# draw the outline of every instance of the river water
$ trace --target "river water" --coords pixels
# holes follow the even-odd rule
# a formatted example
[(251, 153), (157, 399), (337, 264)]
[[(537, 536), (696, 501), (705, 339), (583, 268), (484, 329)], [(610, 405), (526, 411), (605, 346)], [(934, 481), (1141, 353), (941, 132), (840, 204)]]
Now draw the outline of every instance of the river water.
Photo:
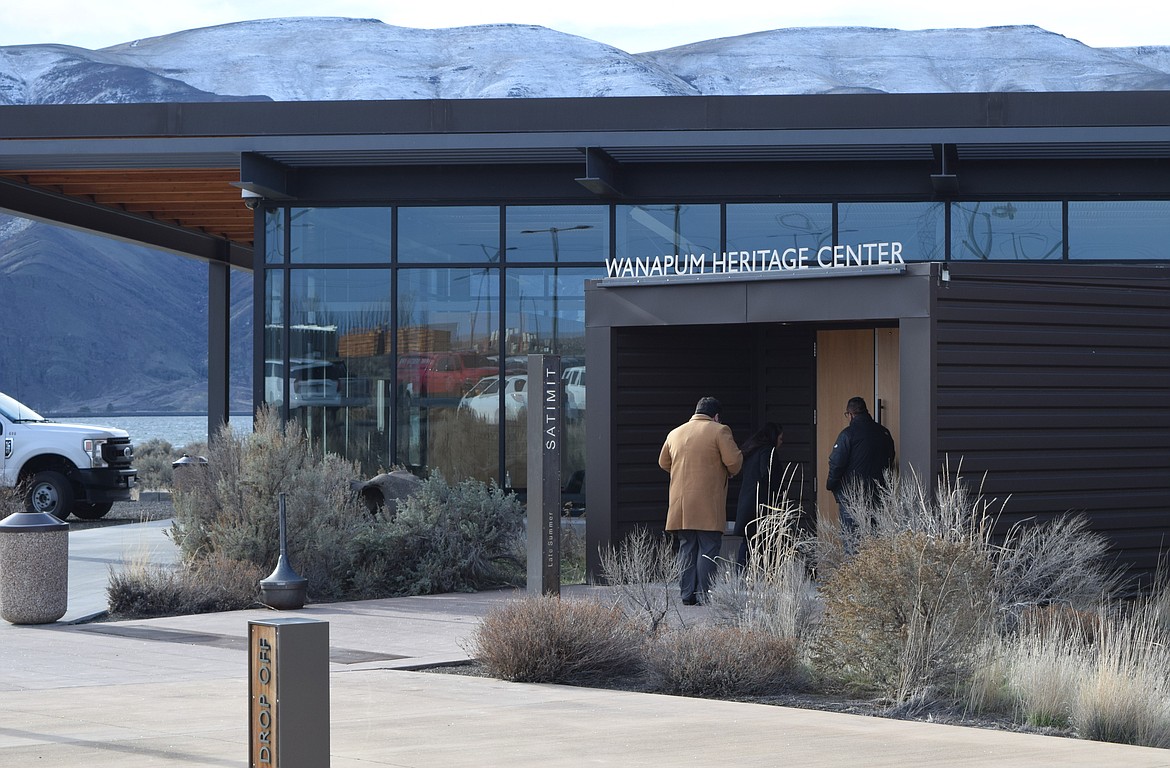
[[(179, 449), (196, 442), (207, 442), (207, 415), (161, 416), (127, 416), (87, 414), (76, 416), (52, 416), (53, 421), (80, 423), (119, 428), (128, 431), (134, 444), (141, 444), (152, 439), (161, 439), (170, 443), (174, 448)], [(251, 417), (245, 414), (231, 416), (233, 427), (251, 429)]]

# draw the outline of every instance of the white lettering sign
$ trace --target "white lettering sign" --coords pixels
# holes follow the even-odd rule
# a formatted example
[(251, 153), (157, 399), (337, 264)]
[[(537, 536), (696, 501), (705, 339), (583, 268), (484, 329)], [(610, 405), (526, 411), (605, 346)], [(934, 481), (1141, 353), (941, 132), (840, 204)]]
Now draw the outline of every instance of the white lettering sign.
[(825, 246), (817, 248), (801, 247), (689, 254), (678, 254), (649, 257), (633, 257), (607, 259), (607, 276), (612, 278), (720, 274), (781, 272), (795, 270), (904, 265), (902, 242), (893, 241)]

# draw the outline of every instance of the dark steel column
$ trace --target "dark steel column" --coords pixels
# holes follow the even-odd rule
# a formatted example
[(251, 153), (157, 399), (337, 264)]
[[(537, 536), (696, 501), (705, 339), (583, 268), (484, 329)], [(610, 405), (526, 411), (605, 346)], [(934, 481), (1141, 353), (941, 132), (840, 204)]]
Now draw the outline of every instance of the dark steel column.
[(208, 284), (208, 390), (207, 415), (209, 439), (229, 420), (230, 401), (230, 267), (226, 261), (209, 261)]

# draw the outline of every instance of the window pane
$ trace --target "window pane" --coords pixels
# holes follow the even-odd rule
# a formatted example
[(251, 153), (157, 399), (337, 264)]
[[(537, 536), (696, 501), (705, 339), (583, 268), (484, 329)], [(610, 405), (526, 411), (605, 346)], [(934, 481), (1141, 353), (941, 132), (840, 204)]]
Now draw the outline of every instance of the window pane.
[(1063, 255), (1061, 203), (1055, 202), (967, 202), (952, 204), (951, 258), (958, 260), (1061, 260)]
[(727, 209), (727, 251), (779, 250), (807, 248), (812, 258), (821, 246), (832, 245), (832, 206), (828, 204), (728, 204)]
[(299, 263), (389, 263), (391, 252), (391, 214), (389, 208), (294, 208), (291, 212), (291, 262)]
[(1170, 201), (1128, 201), (1124, 202), (1069, 202), (1069, 259), (1094, 260), (1170, 260)]
[(906, 262), (940, 261), (945, 259), (945, 224), (943, 203), (906, 203), (843, 203), (838, 206), (838, 243), (844, 245), (881, 242), (898, 242), (902, 244), (901, 257)]
[(499, 480), (499, 412), (468, 392), (489, 385), (481, 380), (499, 375), (499, 271), (487, 268), (415, 269), (399, 271), (397, 394), (396, 417), (398, 425), (397, 461), (419, 470), (439, 469), (447, 478)]
[(498, 263), (500, 254), (499, 207), (447, 207), (417, 208), (403, 207), (398, 210), (398, 260), (403, 263)]
[(277, 376), (283, 372), (278, 370), (274, 363), (283, 359), (284, 355), (283, 333), (284, 323), (284, 270), (268, 269), (265, 275), (265, 326), (264, 331), (265, 379), (264, 400), (269, 406), (278, 407), (283, 403), (283, 386)]
[[(604, 278), (604, 269), (509, 269), (506, 276), (507, 288), (506, 349), (507, 379), (522, 377), (526, 386), (527, 355), (531, 353), (559, 354), (561, 359), (565, 406), (562, 451), (562, 486), (565, 490), (564, 501), (579, 510), (584, 504), (585, 435), (584, 424), (586, 397), (584, 384), (585, 360), (584, 284), (586, 280)], [(516, 488), (527, 488), (527, 410), (513, 413), (507, 409), (510, 394), (505, 394), (506, 432), (506, 478)]]
[(284, 226), (286, 209), (268, 209), (265, 214), (265, 263), (284, 263)]
[(720, 222), (718, 205), (665, 204), (640, 206), (621, 205), (617, 207), (616, 234), (617, 243), (615, 257), (620, 258), (644, 258), (667, 255), (717, 253), (720, 245)]
[(389, 384), (391, 377), (389, 331), (392, 312), (389, 270), (330, 270), (297, 270), (292, 272), (288, 311), (289, 355), (287, 370), (282, 356), (274, 355), (265, 360), (266, 398), (280, 400), (285, 377), (289, 383), (289, 418), (301, 422), (315, 448), (322, 452), (333, 452), (360, 462), (364, 473), (371, 475), (391, 463), (389, 440)]
[(604, 262), (609, 250), (609, 206), (589, 206), (513, 206), (506, 209), (507, 230), (506, 260), (511, 263), (520, 262)]

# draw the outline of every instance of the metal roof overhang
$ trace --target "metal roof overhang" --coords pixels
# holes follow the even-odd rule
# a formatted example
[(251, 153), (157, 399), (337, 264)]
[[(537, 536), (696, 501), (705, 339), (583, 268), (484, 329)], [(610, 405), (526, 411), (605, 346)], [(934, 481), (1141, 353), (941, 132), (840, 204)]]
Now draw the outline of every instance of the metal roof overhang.
[(250, 269), (255, 217), (241, 198), (241, 188), (288, 200), (298, 197), (290, 178), (299, 168), (544, 165), (569, 167), (590, 178), (594, 161), (629, 170), (645, 164), (936, 161), (940, 156), (979, 161), (1141, 159), (1170, 159), (1170, 93), (1164, 92), (1045, 94), (1041, 93), (538, 99), (444, 101), (54, 105), (0, 106), (0, 207), (20, 215), (76, 227), (172, 251)]

